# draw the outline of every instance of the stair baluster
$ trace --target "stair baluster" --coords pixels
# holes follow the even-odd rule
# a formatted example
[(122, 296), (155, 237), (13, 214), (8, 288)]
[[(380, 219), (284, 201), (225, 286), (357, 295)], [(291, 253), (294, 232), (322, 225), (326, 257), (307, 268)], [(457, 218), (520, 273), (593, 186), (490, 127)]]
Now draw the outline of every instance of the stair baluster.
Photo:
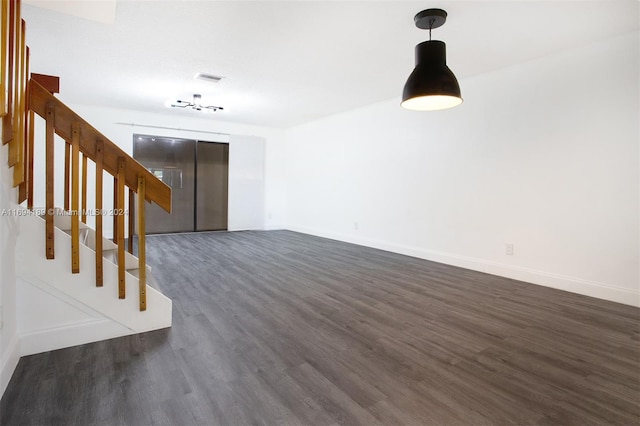
[[(113, 184), (113, 208), (116, 209), (118, 204), (118, 185), (117, 170), (114, 175)], [(117, 221), (117, 217), (114, 213), (112, 216), (113, 222), (113, 242), (118, 245), (117, 233), (118, 225)]]
[(45, 158), (46, 166), (46, 196), (45, 206), (46, 210), (45, 214), (46, 226), (46, 255), (47, 259), (55, 259), (54, 248), (54, 160), (54, 144), (55, 110), (53, 104), (49, 103), (46, 106), (46, 149)]
[[(24, 20), (18, 19), (18, 34), (17, 43), (18, 54), (16, 67), (18, 72), (16, 80), (17, 84), (16, 91), (16, 95), (17, 109), (14, 114), (14, 139), (10, 145), (9, 155), (10, 159), (10, 163), (13, 167), (13, 187), (20, 185), (24, 180), (24, 121), (25, 99), (26, 77), (24, 73), (26, 72), (26, 47), (25, 40), (26, 24)], [(20, 15), (20, 2), (18, 5), (18, 18)]]
[(82, 157), (82, 175), (81, 206), (82, 211), (81, 212), (81, 220), (85, 225), (87, 222), (87, 163), (87, 156), (83, 154)]
[(129, 188), (128, 193), (129, 197), (128, 198), (128, 233), (129, 237), (127, 243), (127, 249), (130, 254), (134, 254), (133, 236), (135, 235), (135, 220), (134, 209), (135, 199), (134, 190), (131, 188)]
[(118, 161), (117, 198), (117, 202), (114, 213), (117, 224), (117, 235), (118, 255), (118, 271), (119, 293), (119, 298), (124, 299), (126, 295), (125, 292), (125, 279), (126, 273), (125, 257), (124, 226), (125, 218), (124, 214), (125, 210), (125, 186), (126, 172), (125, 159), (119, 156)]
[(34, 150), (35, 128), (35, 115), (33, 111), (29, 110), (28, 112), (29, 116), (28, 123), (28, 142), (29, 150), (28, 148), (27, 167), (28, 182), (27, 199), (27, 207), (29, 210), (33, 210), (34, 205)]
[[(140, 310), (142, 311), (146, 310), (146, 251), (145, 218), (145, 207), (146, 189), (144, 176), (138, 176), (138, 186), (137, 190), (138, 200), (137, 216), (138, 232), (138, 243), (139, 279)], [(129, 213), (133, 216), (133, 211)]]
[(72, 139), (71, 144), (71, 213), (72, 261), (72, 273), (79, 273), (80, 269), (79, 254), (80, 247), (79, 234), (79, 184), (80, 128), (79, 123), (73, 122), (71, 128)]
[[(16, 107), (15, 96), (17, 85), (15, 80), (16, 74), (15, 60), (16, 48), (16, 10), (18, 7), (17, 2), (11, 1), (8, 6), (9, 21), (8, 22), (8, 35), (9, 49), (6, 53), (7, 59), (7, 71), (8, 85), (7, 89), (8, 111), (3, 117), (3, 137), (2, 141), (3, 145), (13, 141), (13, 117)], [(11, 154), (11, 143), (8, 148)], [(9, 166), (12, 166), (10, 159)], [(4, 60), (4, 55), (2, 59)]]
[(96, 258), (96, 287), (103, 287), (103, 216), (102, 212), (103, 206), (103, 158), (104, 152), (103, 143), (100, 139), (96, 141), (95, 168), (96, 177), (95, 175), (95, 204), (96, 214), (95, 218), (96, 234), (95, 248)]
[(5, 93), (7, 88), (5, 76), (7, 76), (7, 65), (8, 61), (4, 61), (7, 56), (7, 37), (9, 32), (5, 30), (5, 26), (8, 21), (9, 9), (9, 2), (5, 1), (1, 1), (1, 11), (0, 17), (2, 25), (2, 33), (0, 37), (0, 58), (3, 58), (0, 61), (0, 84), (0, 115), (4, 118), (7, 113)]
[(71, 175), (70, 171), (71, 169), (71, 144), (66, 142), (65, 143), (65, 153), (64, 176), (64, 192), (63, 207), (65, 211), (69, 211), (71, 209), (70, 198), (70, 193), (71, 183), (70, 179)]

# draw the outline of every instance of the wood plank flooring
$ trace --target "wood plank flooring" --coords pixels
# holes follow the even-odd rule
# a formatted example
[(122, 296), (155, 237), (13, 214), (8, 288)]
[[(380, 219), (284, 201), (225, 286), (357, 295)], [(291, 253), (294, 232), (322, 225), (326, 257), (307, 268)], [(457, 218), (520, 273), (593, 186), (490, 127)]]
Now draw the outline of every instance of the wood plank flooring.
[(213, 233), (154, 236), (148, 238), (148, 258), (159, 286), (174, 301), (174, 328), (25, 357), (21, 360), (0, 405), (1, 425), (398, 425), (606, 425), (636, 425), (640, 423), (640, 309), (417, 259), (286, 231)]

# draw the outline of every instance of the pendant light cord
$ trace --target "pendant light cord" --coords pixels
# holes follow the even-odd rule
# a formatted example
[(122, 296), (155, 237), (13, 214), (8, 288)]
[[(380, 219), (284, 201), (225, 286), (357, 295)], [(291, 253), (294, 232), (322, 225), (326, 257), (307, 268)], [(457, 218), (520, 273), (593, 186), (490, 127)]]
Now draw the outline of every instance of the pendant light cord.
[(435, 19), (431, 19), (429, 22), (429, 41), (431, 41), (431, 35), (432, 27), (435, 21)]

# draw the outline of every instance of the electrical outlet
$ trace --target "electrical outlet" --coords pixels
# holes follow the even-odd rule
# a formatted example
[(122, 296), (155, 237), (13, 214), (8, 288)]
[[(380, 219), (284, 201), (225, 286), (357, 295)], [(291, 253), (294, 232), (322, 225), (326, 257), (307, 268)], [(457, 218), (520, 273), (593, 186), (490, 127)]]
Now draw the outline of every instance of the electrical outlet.
[(354, 230), (358, 230), (359, 229), (359, 225), (357, 221), (353, 223), (353, 226)]
[(505, 254), (508, 255), (513, 256), (514, 254), (514, 244), (512, 243), (506, 243), (505, 246)]
[(3, 308), (1, 304), (0, 306), (0, 329), (2, 329), (3, 325)]

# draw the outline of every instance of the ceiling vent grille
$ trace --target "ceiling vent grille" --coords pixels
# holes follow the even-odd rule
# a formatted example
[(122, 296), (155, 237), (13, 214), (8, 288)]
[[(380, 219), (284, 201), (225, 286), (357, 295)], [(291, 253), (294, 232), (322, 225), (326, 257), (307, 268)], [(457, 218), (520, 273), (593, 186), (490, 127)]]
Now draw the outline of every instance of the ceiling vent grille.
[(222, 77), (204, 73), (198, 73), (193, 77), (196, 79), (201, 80), (212, 83), (218, 83), (222, 78)]

